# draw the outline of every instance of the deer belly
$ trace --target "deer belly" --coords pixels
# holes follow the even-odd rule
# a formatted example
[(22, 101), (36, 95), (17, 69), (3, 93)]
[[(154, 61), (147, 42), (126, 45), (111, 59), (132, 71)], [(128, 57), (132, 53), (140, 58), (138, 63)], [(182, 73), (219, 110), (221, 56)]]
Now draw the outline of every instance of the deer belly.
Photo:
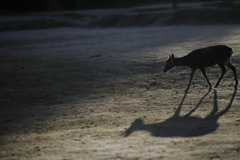
[(210, 60), (204, 62), (204, 64), (205, 67), (211, 67), (216, 65), (217, 63), (215, 60), (209, 61)]

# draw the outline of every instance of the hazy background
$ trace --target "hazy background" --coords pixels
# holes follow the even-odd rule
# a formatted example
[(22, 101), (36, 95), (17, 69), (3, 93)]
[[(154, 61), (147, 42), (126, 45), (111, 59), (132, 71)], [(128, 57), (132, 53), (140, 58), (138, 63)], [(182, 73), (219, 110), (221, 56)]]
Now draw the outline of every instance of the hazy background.
[(147, 1), (141, 0), (117, 0), (113, 1), (107, 0), (73, 0), (69, 1), (65, 0), (38, 0), (34, 1), (28, 0), (22, 0), (20, 1), (14, 0), (1, 2), (0, 9), (0, 31), (18, 30), (37, 29), (45, 28), (68, 27), (94, 28), (123, 27), (161, 26), (172, 25), (203, 25), (236, 24), (240, 24), (240, 1), (217, 1), (211, 0), (205, 1), (171, 0), (173, 1), (159, 0), (151, 0)]
[[(1, 10), (16, 11), (20, 12), (29, 11), (42, 11), (63, 10), (80, 10), (89, 9), (110, 8), (122, 8), (139, 6), (156, 4), (169, 3), (173, 3), (194, 2), (198, 2), (201, 0), (146, 0), (94, 0), (34, 0), (36, 1), (28, 0), (9, 0), (7, 1), (2, 1), (1, 4)], [(214, 1), (216, 0), (205, 0), (207, 2)]]

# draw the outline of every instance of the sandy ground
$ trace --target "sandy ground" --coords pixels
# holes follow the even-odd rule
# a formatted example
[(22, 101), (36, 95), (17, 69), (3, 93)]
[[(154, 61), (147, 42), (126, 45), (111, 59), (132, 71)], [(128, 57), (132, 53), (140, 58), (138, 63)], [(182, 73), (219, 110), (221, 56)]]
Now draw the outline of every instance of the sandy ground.
[[(183, 67), (175, 68), (167, 73), (162, 72), (168, 55), (174, 53), (177, 58), (184, 55), (195, 49), (218, 44), (223, 44), (233, 48), (235, 53), (232, 59), (232, 63), (237, 69), (237, 73), (240, 74), (240, 48), (239, 44), (240, 34), (240, 26), (234, 25), (213, 26), (182, 26), (137, 28), (93, 29), (65, 28), (0, 32), (0, 70), (1, 74), (0, 81), (0, 159), (96, 159), (100, 160), (113, 159), (209, 159), (240, 159), (240, 110), (239, 106), (240, 96), (237, 89), (234, 89), (234, 79), (232, 71), (228, 70), (217, 89), (208, 92), (207, 82), (199, 71), (195, 75), (192, 85), (188, 93), (183, 92), (187, 86), (190, 75), (190, 69)], [(214, 86), (221, 72), (218, 66), (207, 69), (208, 78)]]

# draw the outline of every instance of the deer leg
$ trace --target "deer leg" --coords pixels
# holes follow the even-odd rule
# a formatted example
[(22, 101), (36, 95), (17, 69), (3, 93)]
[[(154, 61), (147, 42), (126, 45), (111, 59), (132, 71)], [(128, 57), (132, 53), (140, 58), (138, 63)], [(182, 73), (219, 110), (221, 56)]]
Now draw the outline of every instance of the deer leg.
[(206, 79), (209, 86), (209, 90), (211, 90), (211, 84), (208, 79), (206, 73), (205, 68), (200, 68), (200, 69), (202, 72), (205, 78)]
[(218, 88), (217, 87), (219, 84), (221, 80), (226, 72), (226, 68), (225, 68), (224, 64), (218, 64), (221, 69), (222, 69), (222, 73), (216, 84), (214, 88)]
[(236, 71), (236, 69), (230, 62), (230, 58), (226, 61), (225, 65), (233, 71), (235, 78), (235, 83), (236, 81), (235, 87), (237, 87), (238, 83)]
[(192, 70), (190, 77), (190, 79), (187, 89), (185, 91), (187, 92), (190, 87), (190, 86), (192, 79), (195, 74), (196, 70)]

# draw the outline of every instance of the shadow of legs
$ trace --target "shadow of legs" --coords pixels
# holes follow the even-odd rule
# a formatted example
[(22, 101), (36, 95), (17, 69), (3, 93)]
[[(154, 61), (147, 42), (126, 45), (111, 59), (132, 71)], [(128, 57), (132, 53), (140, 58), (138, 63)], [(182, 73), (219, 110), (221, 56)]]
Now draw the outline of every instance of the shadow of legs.
[(187, 95), (188, 91), (185, 91), (185, 95), (184, 95), (182, 100), (181, 103), (180, 103), (178, 108), (174, 114), (172, 118), (176, 118), (179, 117), (181, 109), (182, 106), (185, 99)]
[(210, 89), (200, 100), (194, 109), (192, 109), (189, 113), (184, 116), (184, 117), (188, 117), (189, 116), (199, 107), (203, 100), (210, 92)]

